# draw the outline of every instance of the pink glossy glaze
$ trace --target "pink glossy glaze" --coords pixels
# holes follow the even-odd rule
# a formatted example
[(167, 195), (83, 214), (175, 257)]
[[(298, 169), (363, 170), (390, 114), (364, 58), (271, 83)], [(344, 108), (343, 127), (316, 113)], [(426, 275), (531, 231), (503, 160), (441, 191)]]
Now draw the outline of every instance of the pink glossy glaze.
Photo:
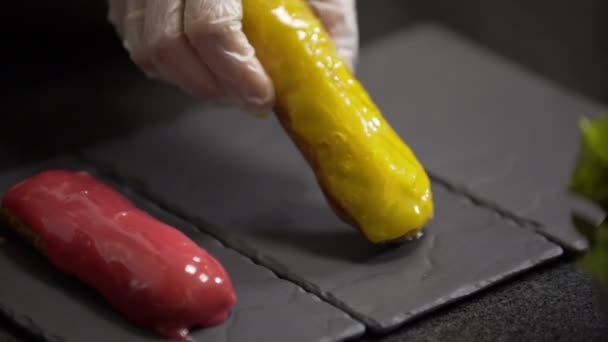
[(161, 222), (138, 208), (120, 193), (86, 173), (66, 170), (49, 170), (22, 181), (7, 192), (2, 201), (3, 205), (43, 238), (49, 262), (62, 271), (75, 276), (94, 288), (119, 312), (136, 324), (151, 329), (162, 336), (173, 339), (187, 340), (189, 328), (211, 326), (223, 323), (237, 299), (229, 276), (220, 263), (178, 230)]

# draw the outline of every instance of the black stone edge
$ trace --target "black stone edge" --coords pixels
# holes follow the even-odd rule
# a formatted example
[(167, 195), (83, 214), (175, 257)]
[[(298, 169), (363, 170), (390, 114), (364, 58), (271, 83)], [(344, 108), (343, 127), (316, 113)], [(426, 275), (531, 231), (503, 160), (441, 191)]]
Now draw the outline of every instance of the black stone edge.
[(222, 236), (220, 228), (200, 218), (190, 216), (179, 208), (157, 198), (148, 191), (145, 185), (136, 179), (119, 175), (111, 165), (93, 160), (78, 152), (73, 155), (77, 160), (100, 171), (100, 175), (130, 189), (139, 195), (153, 203), (163, 210), (185, 221), (190, 222), (193, 226), (217, 239), (223, 245), (248, 258), (254, 263), (266, 268), (280, 278), (293, 283), (327, 303), (346, 313), (366, 326), (366, 332), (384, 334), (395, 330), (415, 319), (437, 309), (456, 302), (482, 290), (490, 287), (540, 265), (564, 255), (564, 250), (561, 243), (550, 240), (545, 236), (527, 228), (524, 220), (515, 218), (506, 211), (494, 206), (459, 188), (451, 185), (434, 174), (428, 173), (433, 183), (444, 188), (449, 192), (469, 201), (471, 205), (480, 207), (497, 215), (499, 219), (517, 227), (533, 233), (546, 242), (555, 245), (552, 249), (539, 258), (522, 264), (511, 272), (492, 279), (486, 280), (471, 287), (470, 291), (464, 291), (446, 298), (442, 298), (423, 309), (405, 313), (390, 322), (381, 322), (365, 317), (365, 315), (354, 310), (347, 304), (312, 283), (293, 273), (286, 267), (272, 258), (262, 256), (244, 242)]
[[(598, 108), (603, 108), (604, 105), (595, 100), (569, 88), (558, 85), (536, 72), (518, 63), (515, 68), (513, 62), (507, 58), (463, 35), (455, 33), (438, 21), (430, 20), (424, 20), (405, 29), (395, 31), (369, 44), (365, 53), (369, 53), (377, 47), (392, 41), (405, 33), (411, 37), (426, 32), (432, 32), (459, 42), (468, 48), (478, 51), (485, 55), (491, 56), (494, 61), (532, 78), (534, 82), (540, 83), (566, 96), (575, 98), (579, 101), (589, 103)], [(454, 184), (431, 171), (426, 170), (432, 181), (442, 185), (452, 193), (466, 197), (475, 205), (484, 207), (497, 213), (506, 220), (514, 222), (518, 226), (531, 230), (565, 249), (568, 254), (581, 254), (588, 250), (588, 245), (582, 241), (570, 242), (550, 234), (550, 228), (539, 221), (518, 215), (506, 209), (502, 208), (499, 204), (487, 199), (478, 196), (465, 186)]]
[(480, 207), (487, 209), (497, 214), (504, 220), (524, 229), (530, 230), (535, 233), (542, 236), (551, 242), (558, 245), (563, 248), (569, 253), (579, 254), (586, 251), (588, 246), (583, 243), (573, 243), (559, 238), (550, 234), (548, 227), (539, 221), (521, 216), (501, 207), (498, 203), (482, 198), (475, 194), (465, 186), (457, 185), (449, 182), (443, 179), (435, 173), (427, 171), (430, 177), (433, 182), (441, 185), (450, 192), (458, 195), (464, 197), (474, 205)]
[(385, 334), (397, 330), (406, 324), (423, 317), (437, 310), (459, 302), (474, 294), (479, 294), (499, 284), (523, 274), (558, 258), (564, 254), (561, 246), (556, 245), (545, 239), (548, 242), (554, 245), (550, 250), (534, 260), (523, 262), (509, 272), (478, 282), (462, 291), (458, 292), (447, 297), (442, 297), (419, 310), (415, 310), (398, 316), (388, 324), (385, 323), (378, 327), (370, 327), (371, 332)]
[(482, 44), (476, 39), (470, 37), (458, 30), (454, 30), (454, 27), (437, 20), (427, 18), (412, 24), (407, 27), (397, 29), (367, 44), (365, 51), (361, 54), (366, 54), (396, 39), (398, 39), (403, 35), (414, 36), (431, 32), (436, 35), (456, 41), (466, 48), (474, 50), (490, 58), (496, 63), (500, 64), (507, 67), (513, 71), (530, 79), (535, 82), (544, 86), (549, 87), (565, 96), (570, 97), (598, 108), (604, 108), (605, 104), (568, 86), (560, 84), (534, 69), (529, 67), (522, 63), (513, 60), (484, 44)]
[[(186, 215), (178, 214), (173, 210), (161, 202), (156, 201), (143, 191), (141, 185), (137, 186), (138, 182), (124, 177), (117, 176), (113, 173), (96, 165), (80, 155), (76, 154), (62, 154), (36, 162), (26, 164), (7, 170), (7, 172), (31, 165), (59, 159), (69, 159), (74, 160), (77, 164), (81, 164), (83, 170), (91, 172), (95, 176), (103, 180), (109, 181), (119, 187), (116, 189), (128, 195), (137, 196), (141, 200), (146, 201), (148, 205), (154, 206), (158, 210), (175, 217), (189, 224), (200, 233), (208, 235), (217, 241), (220, 246), (232, 251), (256, 265), (268, 271), (276, 278), (286, 281), (305, 293), (334, 308), (343, 313), (345, 318), (352, 320), (359, 323), (350, 329), (346, 330), (341, 335), (337, 335), (330, 341), (339, 342), (353, 340), (362, 337), (367, 331), (365, 323), (353, 316), (346, 310), (332, 303), (321, 297), (316, 293), (310, 291), (298, 283), (291, 280), (276, 273), (273, 269), (227, 244), (215, 234), (197, 224), (191, 220)], [(17, 328), (22, 330), (35, 339), (47, 342), (67, 342), (58, 335), (46, 333), (31, 317), (25, 315), (18, 315), (10, 308), (0, 302), (0, 314), (15, 324)]]
[(2, 315), (15, 324), (15, 327), (25, 332), (32, 337), (38, 340), (50, 342), (66, 342), (65, 340), (58, 336), (54, 334), (49, 334), (44, 331), (41, 327), (37, 325), (33, 319), (26, 315), (18, 315), (11, 309), (5, 305), (0, 302), (0, 315)]

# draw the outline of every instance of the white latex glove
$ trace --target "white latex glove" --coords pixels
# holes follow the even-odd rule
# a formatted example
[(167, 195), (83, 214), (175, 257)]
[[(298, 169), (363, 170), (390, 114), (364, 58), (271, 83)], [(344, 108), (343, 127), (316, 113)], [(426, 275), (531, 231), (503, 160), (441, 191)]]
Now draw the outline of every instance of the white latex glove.
[[(133, 61), (149, 76), (162, 79), (201, 99), (215, 101), (236, 103), (249, 112), (259, 113), (271, 110), (274, 103), (274, 89), (271, 81), (256, 57), (255, 52), (242, 31), (242, 8), (240, 0), (109, 0), (109, 19), (120, 36)], [(356, 61), (358, 50), (358, 33), (355, 0), (310, 0), (311, 6), (332, 37), (338, 51), (352, 68)]]

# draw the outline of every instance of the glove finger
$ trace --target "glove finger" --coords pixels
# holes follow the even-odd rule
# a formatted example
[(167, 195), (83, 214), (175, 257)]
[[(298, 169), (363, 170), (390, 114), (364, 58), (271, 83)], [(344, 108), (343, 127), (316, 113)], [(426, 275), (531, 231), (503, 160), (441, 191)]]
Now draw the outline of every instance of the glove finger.
[(123, 45), (129, 53), (131, 60), (150, 77), (156, 77), (157, 74), (145, 41), (143, 32), (145, 15), (146, 0), (126, 0), (126, 6), (124, 22), (124, 30)]
[(359, 44), (359, 37), (356, 4), (355, 0), (309, 0), (310, 4), (313, 10), (320, 20), (331, 37), (339, 55), (344, 59), (350, 68), (354, 71), (358, 56)]
[(271, 81), (255, 55), (254, 49), (250, 44), (242, 30), (242, 9), (241, 2), (237, 0), (186, 0), (185, 17), (184, 21), (186, 34), (190, 43), (218, 80), (229, 95), (234, 96), (245, 110), (252, 112), (271, 110), (274, 100), (274, 89)]
[(124, 22), (126, 7), (126, 0), (108, 0), (108, 8), (107, 17), (108, 21), (112, 24), (118, 35), (122, 38), (124, 34)]
[(192, 95), (201, 99), (210, 100), (222, 97), (224, 92), (219, 82), (204, 63), (200, 59), (193, 48), (189, 44), (183, 32), (184, 22), (184, 0), (148, 0), (145, 11), (144, 32), (147, 47), (156, 70), (162, 78), (178, 86)]

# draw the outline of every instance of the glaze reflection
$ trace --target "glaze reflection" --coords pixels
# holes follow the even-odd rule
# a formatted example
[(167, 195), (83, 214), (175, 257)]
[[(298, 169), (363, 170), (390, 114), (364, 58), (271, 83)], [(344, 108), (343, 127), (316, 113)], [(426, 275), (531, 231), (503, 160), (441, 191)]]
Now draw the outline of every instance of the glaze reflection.
[(98, 291), (113, 308), (137, 325), (148, 328), (167, 338), (186, 340), (189, 328), (210, 326), (219, 324), (227, 318), (230, 309), (237, 300), (230, 278), (220, 263), (178, 230), (160, 221), (138, 208), (123, 195), (84, 172), (76, 172), (68, 170), (48, 170), (27, 179), (12, 187), (5, 195), (2, 201), (3, 209), (9, 216), (17, 219), (29, 231), (42, 240), (42, 248), (50, 263), (62, 271), (75, 276)]

